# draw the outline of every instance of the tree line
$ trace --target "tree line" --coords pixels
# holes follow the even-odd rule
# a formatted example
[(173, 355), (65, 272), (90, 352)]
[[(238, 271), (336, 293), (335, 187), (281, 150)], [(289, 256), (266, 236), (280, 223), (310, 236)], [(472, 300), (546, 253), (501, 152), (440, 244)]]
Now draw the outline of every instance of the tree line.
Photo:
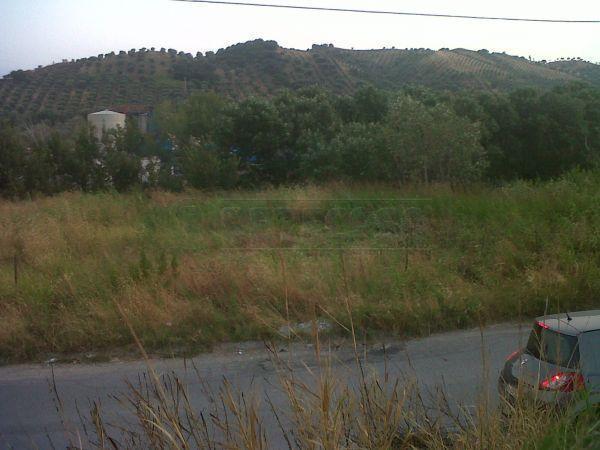
[(124, 128), (110, 131), (98, 142), (88, 124), (81, 123), (77, 129), (66, 130), (42, 126), (20, 127), (7, 123), (0, 124), (0, 194), (15, 197), (38, 193), (51, 194), (69, 190), (95, 191), (109, 189), (124, 191), (139, 185), (179, 191), (187, 186), (203, 189), (224, 189), (310, 182), (343, 181), (406, 183), (449, 183), (460, 184), (485, 181), (495, 183), (513, 179), (549, 179), (575, 168), (592, 168), (597, 166), (600, 154), (600, 91), (585, 84), (573, 84), (546, 91), (523, 89), (509, 94), (471, 91), (444, 92), (421, 88), (408, 88), (392, 93), (366, 86), (350, 96), (337, 96), (317, 88), (283, 92), (271, 98), (255, 97), (234, 101), (211, 92), (198, 93), (179, 103), (169, 102), (159, 105), (154, 114), (152, 132), (142, 135), (135, 124), (129, 120)]

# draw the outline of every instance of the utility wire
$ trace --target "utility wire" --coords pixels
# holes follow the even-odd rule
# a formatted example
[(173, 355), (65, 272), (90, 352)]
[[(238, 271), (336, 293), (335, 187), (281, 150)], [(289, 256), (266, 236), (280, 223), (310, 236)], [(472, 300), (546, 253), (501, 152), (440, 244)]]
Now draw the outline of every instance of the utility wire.
[(510, 17), (444, 14), (393, 11), (340, 8), (308, 6), (273, 4), (231, 1), (207, 0), (171, 0), (174, 1), (235, 6), (240, 6), (270, 8), (301, 10), (337, 12), (387, 15), (411, 16), (437, 18), (478, 20), (499, 21), (527, 22), (548, 23), (575, 24), (599, 24), (600, 20), (581, 20), (559, 19), (524, 18)]

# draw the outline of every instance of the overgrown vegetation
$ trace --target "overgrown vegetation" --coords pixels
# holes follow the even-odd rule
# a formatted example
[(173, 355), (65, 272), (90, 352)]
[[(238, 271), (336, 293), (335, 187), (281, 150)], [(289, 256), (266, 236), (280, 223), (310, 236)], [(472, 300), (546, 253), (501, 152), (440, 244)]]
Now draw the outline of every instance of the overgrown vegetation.
[[(1, 313), (9, 325), (0, 332), (0, 351), (7, 360), (29, 358), (45, 352), (66, 352), (126, 345), (131, 341), (116, 312), (115, 301), (131, 311), (149, 348), (201, 347), (216, 341), (275, 336), (286, 310), (299, 322), (312, 314), (336, 319), (340, 313), (340, 274), (347, 273), (357, 324), (367, 330), (410, 335), (472, 325), (478, 317), (495, 321), (540, 314), (547, 298), (555, 309), (597, 306), (596, 192), (600, 184), (597, 163), (600, 152), (600, 91), (577, 83), (548, 91), (522, 90), (509, 94), (474, 92), (447, 93), (410, 88), (395, 94), (364, 87), (351, 96), (337, 96), (318, 89), (283, 92), (271, 98), (250, 98), (235, 102), (210, 91), (192, 96), (184, 102), (166, 102), (155, 110), (153, 131), (143, 136), (133, 123), (107, 133), (99, 143), (86, 125), (73, 134), (41, 125), (23, 129), (4, 124), (0, 129), (0, 194), (10, 199), (0, 205)], [(282, 278), (293, 280), (288, 290), (282, 288)]]
[(600, 91), (583, 85), (571, 85), (544, 92), (521, 90), (508, 95), (468, 92), (452, 94), (416, 89), (391, 94), (371, 88), (360, 89), (354, 96), (335, 96), (318, 89), (282, 93), (271, 99), (253, 98), (234, 103), (214, 93), (200, 93), (181, 103), (164, 103), (155, 112), (153, 132), (143, 136), (131, 122), (123, 129), (110, 131), (99, 143), (85, 125), (73, 134), (42, 126), (19, 130), (7, 125), (0, 128), (0, 193), (8, 197), (55, 193), (67, 190), (99, 191), (114, 188), (125, 191), (137, 185), (178, 191), (187, 186), (202, 189), (256, 187), (330, 181), (410, 183), (450, 183), (460, 185), (481, 181), (499, 182), (515, 179), (546, 179), (558, 176), (574, 168), (596, 168), (600, 151)]
[(550, 312), (598, 307), (600, 272), (597, 231), (600, 224), (597, 201), (600, 184), (600, 172), (576, 172), (555, 181), (540, 183), (517, 182), (502, 188), (474, 187), (456, 190), (444, 185), (396, 188), (373, 185), (280, 188), (253, 192), (92, 194), (70, 193), (30, 201), (0, 202), (0, 315), (4, 324), (0, 332), (0, 353), (5, 361), (34, 358), (49, 352), (72, 352), (128, 346), (132, 339), (120, 318), (115, 304), (123, 305), (148, 349), (195, 350), (218, 341), (275, 337), (288, 314), (295, 323), (317, 316), (347, 326), (343, 297), (348, 296), (358, 329), (401, 336), (426, 334), (441, 330), (472, 326), (481, 320), (495, 322), (542, 314), (547, 300)]

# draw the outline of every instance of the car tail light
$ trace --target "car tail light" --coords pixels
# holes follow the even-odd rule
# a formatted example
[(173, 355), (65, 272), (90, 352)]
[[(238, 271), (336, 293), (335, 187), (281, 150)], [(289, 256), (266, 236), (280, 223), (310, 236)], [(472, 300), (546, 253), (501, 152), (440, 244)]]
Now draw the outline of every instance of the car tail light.
[(538, 321), (537, 324), (539, 326), (542, 328), (546, 329), (550, 329), (550, 326), (545, 323), (546, 322)]
[(513, 352), (506, 358), (506, 361), (509, 361), (516, 357), (519, 353), (520, 355), (521, 350), (517, 350)]
[(582, 374), (571, 372), (559, 372), (559, 373), (542, 381), (539, 386), (540, 390), (545, 390), (567, 392), (571, 392), (575, 390), (580, 390), (584, 388), (584, 380)]

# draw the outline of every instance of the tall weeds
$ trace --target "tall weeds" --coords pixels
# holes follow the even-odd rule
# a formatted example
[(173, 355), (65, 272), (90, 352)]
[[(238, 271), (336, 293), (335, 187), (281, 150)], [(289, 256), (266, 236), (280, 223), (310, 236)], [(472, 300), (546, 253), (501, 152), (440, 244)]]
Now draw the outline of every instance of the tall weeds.
[[(272, 344), (267, 345), (271, 355), (272, 369), (279, 374), (279, 387), (287, 400), (287, 405), (274, 405), (268, 394), (255, 391), (238, 391), (226, 378), (216, 393), (207, 386), (204, 390), (206, 409), (197, 410), (183, 380), (173, 372), (159, 377), (127, 313), (117, 301), (116, 307), (147, 364), (148, 372), (139, 377), (137, 383), (128, 382), (128, 392), (117, 398), (133, 420), (129, 422), (112, 422), (103, 413), (97, 402), (91, 407), (89, 420), (82, 420), (82, 433), (74, 433), (79, 439), (79, 448), (108, 449), (245, 449), (256, 450), (279, 448), (321, 450), (356, 449), (510, 449), (559, 444), (561, 439), (573, 439), (591, 449), (594, 441), (581, 437), (581, 427), (569, 429), (564, 435), (553, 436), (563, 420), (556, 410), (533, 403), (524, 396), (518, 396), (515, 402), (501, 402), (501, 408), (493, 408), (488, 395), (489, 373), (485, 352), (480, 355), (483, 378), (482, 394), (474, 412), (451, 402), (442, 388), (437, 395), (427, 397), (414, 379), (390, 372), (386, 363), (384, 373), (371, 371), (365, 355), (361, 355), (350, 304), (347, 272), (342, 258), (343, 285), (345, 289), (347, 318), (354, 357), (349, 364), (334, 361), (332, 352), (323, 351), (315, 314), (313, 318), (312, 337), (315, 364), (299, 370), (289, 345), (286, 361)], [(288, 293), (286, 267), (282, 259), (283, 287), (285, 299)], [(594, 418), (588, 427), (591, 434), (600, 424)], [(267, 401), (271, 407), (267, 412), (259, 407), (261, 401)], [(192, 365), (200, 383), (205, 384), (201, 373)], [(61, 409), (63, 404), (55, 384), (54, 389)]]
[[(351, 327), (346, 310), (348, 303), (354, 312), (354, 328), (370, 333), (383, 332), (398, 335), (420, 335), (438, 331), (515, 318), (520, 304), (523, 317), (542, 313), (546, 297), (550, 299), (550, 310), (597, 307), (600, 292), (597, 232), (600, 222), (596, 201), (600, 176), (593, 172), (572, 174), (558, 181), (538, 184), (519, 183), (496, 189), (453, 190), (444, 186), (392, 188), (381, 185), (308, 187), (217, 194), (197, 193), (68, 194), (19, 202), (0, 201), (0, 317), (5, 325), (0, 332), (0, 356), (5, 362), (37, 358), (51, 352), (79, 352), (134, 345), (114, 305), (114, 298), (127, 310), (147, 350), (173, 353), (195, 351), (218, 341), (273, 338), (284, 324), (309, 321), (315, 314), (336, 324), (337, 330), (347, 334)], [(282, 295), (282, 259), (285, 263), (287, 292)]]
[[(290, 366), (273, 351), (272, 365), (280, 373), (279, 386), (287, 399), (287, 405), (275, 405), (265, 393), (254, 391), (240, 392), (226, 379), (215, 393), (208, 388), (204, 390), (206, 409), (197, 410), (184, 382), (174, 373), (158, 376), (152, 367), (135, 382), (129, 384), (128, 392), (118, 397), (122, 408), (117, 419), (105, 414), (99, 402), (93, 404), (79, 431), (71, 434), (79, 439), (74, 448), (105, 449), (265, 449), (277, 448), (327, 450), (350, 449), (486, 449), (545, 448), (541, 443), (557, 443), (572, 436), (550, 437), (554, 433), (560, 433), (562, 420), (556, 411), (521, 401), (496, 410), (485, 403), (478, 404), (474, 412), (453, 404), (441, 390), (436, 397), (426, 397), (415, 381), (386, 371), (382, 374), (371, 373), (363, 360), (357, 360), (344, 372), (333, 365), (328, 352), (315, 356), (319, 363), (314, 367), (299, 370)], [(589, 442), (580, 428), (567, 431), (584, 443)], [(593, 433), (598, 422), (589, 422), (584, 425)], [(202, 375), (193, 366), (188, 369), (195, 371), (200, 383), (204, 382)], [(270, 409), (260, 408), (260, 402), (268, 402)], [(550, 447), (593, 449), (592, 445), (577, 447)]]

